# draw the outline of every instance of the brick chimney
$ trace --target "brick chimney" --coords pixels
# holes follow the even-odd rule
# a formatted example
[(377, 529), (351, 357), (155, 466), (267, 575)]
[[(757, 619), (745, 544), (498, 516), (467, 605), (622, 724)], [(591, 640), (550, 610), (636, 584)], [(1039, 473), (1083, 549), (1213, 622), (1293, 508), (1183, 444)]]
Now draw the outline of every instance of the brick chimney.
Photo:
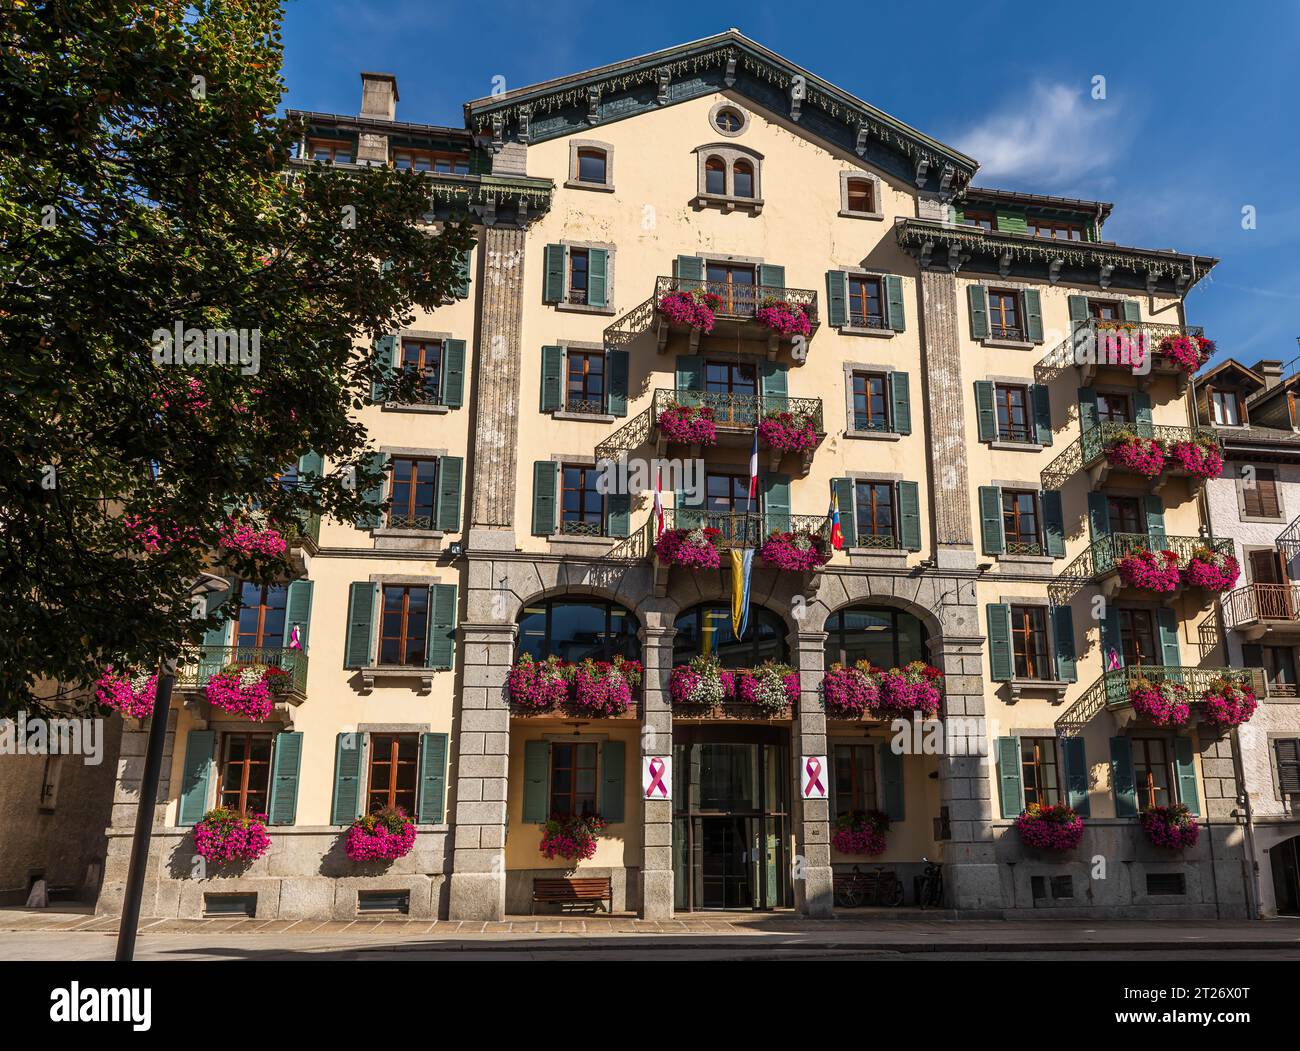
[(373, 117), (386, 120), (394, 120), (396, 105), (399, 98), (395, 76), (387, 73), (369, 72), (361, 72), (363, 87), (360, 115), (364, 117)]
[(1262, 376), (1265, 382), (1265, 389), (1270, 389), (1278, 385), (1282, 380), (1284, 368), (1284, 363), (1279, 360), (1266, 360), (1259, 361), (1253, 366), (1253, 370)]

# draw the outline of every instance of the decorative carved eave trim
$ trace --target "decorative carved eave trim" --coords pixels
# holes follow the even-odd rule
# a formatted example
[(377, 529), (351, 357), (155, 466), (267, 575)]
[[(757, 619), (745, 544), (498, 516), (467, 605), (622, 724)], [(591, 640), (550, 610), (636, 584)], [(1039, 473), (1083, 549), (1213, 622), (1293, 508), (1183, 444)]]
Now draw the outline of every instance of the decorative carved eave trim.
[(473, 135), (465, 129), (418, 123), (387, 120), (371, 116), (354, 116), (292, 109), (285, 112), (288, 118), (298, 120), (307, 128), (318, 128), (324, 131), (332, 129), (388, 135), (408, 135), (413, 138), (438, 139), (460, 142), (467, 146), (472, 145)]
[(1058, 279), (1063, 266), (1089, 271), (1110, 281), (1115, 271), (1127, 271), (1150, 288), (1161, 283), (1180, 297), (1219, 262), (1214, 258), (1101, 243), (1048, 241), (1028, 235), (992, 232), (929, 220), (908, 218), (897, 220), (895, 230), (897, 244), (915, 257), (929, 259), (936, 248), (960, 249), (963, 259), (972, 260), (972, 268), (999, 272), (1009, 269), (1012, 261), (1030, 261), (1042, 264), (1045, 278)]
[[(687, 100), (684, 92), (670, 99), (668, 88), (707, 69), (717, 69), (726, 88), (741, 84), (736, 72), (742, 70), (771, 84), (791, 100), (794, 119), (801, 120), (811, 108), (846, 126), (848, 136), (863, 147), (868, 134), (915, 163), (923, 160), (938, 173), (951, 166), (950, 191), (956, 193), (969, 183), (978, 166), (975, 160), (925, 135), (736, 32), (731, 31), (599, 68), (465, 103), (466, 127), (479, 134), (491, 127), (493, 116), (503, 117), (508, 135), (517, 134), (523, 107), (530, 107), (534, 125), (539, 115), (574, 108), (591, 120), (593, 100), (597, 98), (596, 121), (634, 115), (615, 106), (619, 99), (647, 85), (655, 89), (655, 105)], [(531, 142), (544, 138), (533, 130)]]

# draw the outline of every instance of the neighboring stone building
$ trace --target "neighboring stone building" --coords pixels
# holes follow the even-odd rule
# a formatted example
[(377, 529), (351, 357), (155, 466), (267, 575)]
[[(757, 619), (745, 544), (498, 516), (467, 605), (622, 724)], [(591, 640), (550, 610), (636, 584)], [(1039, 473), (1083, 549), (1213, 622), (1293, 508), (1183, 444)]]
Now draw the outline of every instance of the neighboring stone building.
[(1263, 667), (1266, 683), (1257, 714), (1237, 731), (1255, 858), (1261, 913), (1300, 915), (1300, 689), (1297, 685), (1297, 648), (1300, 644), (1300, 571), (1300, 435), (1295, 402), (1300, 376), (1283, 377), (1282, 361), (1263, 360), (1248, 368), (1230, 358), (1198, 380), (1197, 406), (1202, 419), (1213, 423), (1223, 442), (1226, 464), (1223, 476), (1206, 484), (1210, 528), (1215, 535), (1231, 537), (1244, 574), (1240, 587), (1222, 598), (1221, 615), (1229, 665)]
[[(535, 879), (564, 874), (569, 863), (540, 855), (541, 822), (551, 813), (600, 812), (607, 828), (579, 875), (611, 879), (613, 907), (660, 919), (678, 909), (794, 907), (817, 916), (833, 911), (833, 874), (878, 864), (900, 877), (910, 902), (923, 857), (944, 862), (947, 903), (965, 915), (1232, 916), (1246, 913), (1243, 842), (1229, 743), (1201, 731), (1145, 727), (1131, 719), (1127, 681), (1137, 666), (1198, 682), (1215, 672), (1194, 658), (1210, 599), (1194, 588), (1157, 602), (1120, 581), (1117, 562), (1139, 545), (1186, 555), (1202, 536), (1198, 485), (1174, 470), (1152, 480), (1107, 464), (1105, 435), (1125, 424), (1186, 440), (1193, 420), (1184, 374), (1162, 357), (1136, 371), (1115, 347), (1138, 329), (1150, 341), (1185, 332), (1184, 297), (1216, 260), (1104, 241), (1109, 204), (972, 187), (976, 162), (731, 31), (665, 51), (466, 104), (464, 129), (397, 122), (394, 78), (367, 73), (360, 117), (310, 113), (301, 156), (341, 165), (384, 162), (428, 172), (432, 221), (469, 211), (479, 233), (461, 296), (376, 347), (386, 362), (424, 369), (432, 394), (424, 406), (373, 405), (362, 415), (389, 463), (392, 509), (357, 525), (328, 521), (298, 545), (302, 575), (282, 588), (241, 587), (236, 636), (220, 632), (180, 695), (144, 913), (191, 916), (228, 907), (276, 917), (342, 916), (377, 908), (481, 920), (530, 911)], [(895, 748), (888, 723), (828, 717), (819, 690), (829, 663), (861, 658), (888, 667), (926, 660), (944, 672), (949, 749)], [(646, 678), (630, 714), (613, 718), (511, 710), (506, 679), (519, 655), (640, 659)], [(673, 708), (667, 686), (673, 667), (707, 653), (736, 668), (780, 660), (798, 669), (798, 704), (773, 716), (744, 701)], [(667, 568), (653, 552), (652, 486), (604, 490), (599, 463), (702, 462), (704, 478), (664, 477), (667, 528), (716, 527), (723, 569)], [(233, 644), (293, 671), (289, 701), (265, 727), (211, 712), (197, 687)], [(749, 634), (731, 637), (729, 551), (783, 531), (826, 544), (834, 495), (847, 544), (814, 573), (755, 567)], [(272, 851), (245, 870), (196, 879), (190, 828), (216, 800), (271, 811)], [(340, 838), (362, 807), (399, 802), (419, 815), (416, 850), (385, 868), (348, 862)], [(1061, 801), (1087, 816), (1083, 845), (1060, 857), (1023, 847), (1013, 824), (1027, 803)], [(1208, 823), (1198, 845), (1179, 854), (1147, 845), (1135, 815), (1147, 806), (1183, 800)], [(836, 818), (862, 809), (889, 814), (888, 849), (877, 858), (838, 854), (831, 843)], [(124, 761), (102, 910), (119, 909), (129, 847), (134, 769)], [(757, 420), (783, 412), (813, 446), (781, 453), (762, 441), (758, 506), (749, 504), (749, 462)], [(717, 444), (669, 445), (670, 427), (702, 405), (712, 410)], [(695, 290), (710, 292), (711, 328), (699, 316)], [(671, 780), (671, 801), (655, 793), (655, 776)], [(802, 799), (804, 776), (828, 794)], [(305, 650), (286, 649), (296, 625)]]

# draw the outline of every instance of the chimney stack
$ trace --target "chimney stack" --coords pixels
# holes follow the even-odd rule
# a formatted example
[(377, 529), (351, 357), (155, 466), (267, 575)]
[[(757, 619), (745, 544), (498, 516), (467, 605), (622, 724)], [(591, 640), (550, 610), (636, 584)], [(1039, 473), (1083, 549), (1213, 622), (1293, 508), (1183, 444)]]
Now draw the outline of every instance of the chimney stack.
[(1282, 381), (1284, 366), (1283, 362), (1279, 360), (1261, 360), (1252, 368), (1264, 378), (1265, 384), (1265, 389), (1270, 389), (1278, 385)]
[(362, 102), (360, 116), (391, 120), (395, 118), (396, 103), (399, 99), (396, 80), (394, 74), (373, 72), (364, 72), (360, 74), (363, 84)]

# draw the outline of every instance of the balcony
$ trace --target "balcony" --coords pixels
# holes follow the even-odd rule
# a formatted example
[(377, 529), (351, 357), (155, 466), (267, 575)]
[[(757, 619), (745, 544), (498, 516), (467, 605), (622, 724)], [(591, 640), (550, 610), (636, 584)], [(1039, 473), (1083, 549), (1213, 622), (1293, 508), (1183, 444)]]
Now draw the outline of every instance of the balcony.
[(1080, 384), (1088, 386), (1101, 374), (1134, 376), (1144, 390), (1158, 376), (1174, 377), (1181, 391), (1186, 385), (1190, 375), (1183, 367), (1160, 353), (1159, 346), (1165, 338), (1181, 336), (1192, 338), (1203, 337), (1205, 331), (1200, 327), (1090, 319), (1076, 323), (1073, 332), (1035, 365), (1035, 377), (1040, 382), (1048, 382), (1070, 369), (1077, 368)]
[(1236, 589), (1222, 598), (1224, 628), (1228, 630), (1235, 630), (1247, 641), (1255, 642), (1266, 637), (1284, 644), (1294, 644), (1300, 640), (1300, 583), (1276, 584), (1252, 583)]
[(178, 669), (175, 689), (200, 693), (213, 676), (229, 665), (249, 666), (259, 664), (282, 670), (286, 675), (277, 678), (273, 692), (278, 706), (282, 704), (298, 706), (305, 698), (308, 663), (307, 653), (299, 649), (276, 647), (202, 646), (183, 658)]
[[(703, 407), (710, 410), (717, 435), (717, 447), (751, 448), (755, 428), (766, 417), (780, 413), (789, 413), (800, 426), (805, 421), (810, 423), (816, 437), (813, 447), (790, 455), (799, 457), (801, 475), (807, 474), (813, 453), (825, 438), (822, 400), (817, 398), (793, 398), (782, 395), (757, 395), (660, 388), (654, 394), (651, 423), (662, 453), (667, 441), (659, 427), (660, 416), (664, 411), (676, 407)], [(770, 470), (776, 470), (787, 453), (765, 447), (760, 440), (760, 455), (766, 452)]]
[(1236, 676), (1247, 673), (1251, 676), (1257, 695), (1265, 696), (1265, 678), (1263, 669), (1213, 668), (1150, 665), (1123, 668), (1105, 673), (1084, 692), (1055, 722), (1055, 728), (1060, 736), (1077, 736), (1100, 711), (1106, 710), (1115, 715), (1120, 725), (1135, 721), (1131, 699), (1132, 682), (1141, 677), (1151, 681), (1169, 681), (1178, 683), (1186, 689), (1190, 697), (1196, 698), (1206, 691), (1215, 679)]
[[(1051, 587), (1056, 590), (1067, 584), (1097, 583), (1109, 598), (1124, 590), (1143, 595), (1152, 593), (1124, 587), (1119, 575), (1119, 564), (1127, 555), (1149, 550), (1158, 554), (1169, 550), (1178, 555), (1179, 562), (1185, 564), (1195, 549), (1206, 547), (1217, 554), (1233, 555), (1234, 546), (1231, 538), (1213, 538), (1142, 533), (1113, 533), (1096, 539), (1063, 570)], [(1189, 590), (1181, 583), (1175, 592), (1158, 594), (1169, 602), (1175, 595)], [(1067, 602), (1072, 592), (1053, 592), (1053, 600), (1059, 603)]]
[[(793, 336), (775, 331), (758, 318), (760, 309), (782, 302), (807, 315), (811, 330), (804, 339), (810, 339), (819, 326), (818, 293), (814, 290), (762, 285), (737, 285), (726, 282), (697, 280), (661, 276), (656, 279), (654, 302), (656, 309), (658, 351), (664, 353), (670, 334), (688, 334), (692, 350), (698, 348), (702, 337), (766, 342), (769, 360), (775, 358), (781, 347), (792, 343)], [(713, 310), (714, 326), (707, 335), (698, 327), (669, 320), (657, 306), (664, 295), (678, 291), (699, 292), (716, 297), (717, 303)], [(807, 356), (795, 354), (792, 358), (800, 364)]]
[(1039, 473), (1044, 490), (1060, 489), (1075, 475), (1086, 470), (1090, 488), (1095, 491), (1105, 484), (1113, 472), (1133, 476), (1133, 472), (1111, 462), (1106, 449), (1126, 434), (1160, 443), (1166, 451), (1165, 467), (1160, 474), (1150, 479), (1153, 492), (1159, 493), (1173, 477), (1193, 477), (1196, 485), (1202, 484), (1202, 479), (1190, 475), (1167, 454), (1174, 446), (1184, 442), (1199, 443), (1211, 442), (1222, 451), (1218, 433), (1212, 429), (1138, 423), (1102, 422), (1084, 432)]

